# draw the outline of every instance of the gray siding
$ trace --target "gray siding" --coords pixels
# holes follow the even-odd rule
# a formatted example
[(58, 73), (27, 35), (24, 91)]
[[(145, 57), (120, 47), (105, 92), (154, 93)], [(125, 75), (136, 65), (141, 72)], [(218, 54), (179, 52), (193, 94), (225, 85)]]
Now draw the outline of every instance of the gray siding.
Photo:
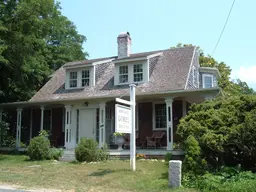
[[(200, 68), (199, 61), (199, 55), (198, 51), (196, 51), (193, 58), (192, 64), (190, 68), (188, 80), (186, 89), (198, 89), (199, 87), (199, 66)], [(195, 82), (193, 82), (193, 69), (195, 69), (196, 73), (195, 78)]]

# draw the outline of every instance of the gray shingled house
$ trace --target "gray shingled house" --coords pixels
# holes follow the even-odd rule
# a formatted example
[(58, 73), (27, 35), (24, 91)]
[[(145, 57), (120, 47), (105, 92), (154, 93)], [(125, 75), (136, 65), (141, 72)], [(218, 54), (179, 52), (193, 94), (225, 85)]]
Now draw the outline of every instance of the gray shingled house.
[[(16, 141), (16, 147), (20, 148), (20, 141), (25, 142), (29, 141), (32, 137), (36, 136), (40, 130), (45, 129), (51, 131), (51, 144), (57, 147), (63, 146), (67, 149), (73, 149), (76, 145), (81, 137), (88, 137), (93, 138), (98, 141), (101, 147), (105, 142), (111, 147), (113, 143), (111, 137), (115, 129), (115, 98), (121, 97), (129, 100), (129, 84), (133, 83), (137, 85), (136, 90), (136, 126), (137, 136), (136, 143), (137, 147), (153, 148), (160, 147), (165, 148), (168, 150), (173, 150), (173, 143), (179, 141), (179, 137), (176, 134), (177, 125), (180, 118), (186, 115), (190, 104), (195, 103), (199, 103), (208, 98), (213, 98), (221, 92), (216, 80), (220, 77), (218, 69), (212, 68), (200, 67), (198, 51), (196, 47), (174, 48), (170, 49), (139, 53), (131, 53), (131, 38), (129, 32), (119, 34), (117, 38), (118, 50), (117, 56), (66, 63), (53, 74), (50, 79), (29, 101), (21, 102), (0, 104), (0, 122), (2, 119), (2, 111), (12, 108), (17, 108)], [(22, 128), (27, 126), (27, 130)]]

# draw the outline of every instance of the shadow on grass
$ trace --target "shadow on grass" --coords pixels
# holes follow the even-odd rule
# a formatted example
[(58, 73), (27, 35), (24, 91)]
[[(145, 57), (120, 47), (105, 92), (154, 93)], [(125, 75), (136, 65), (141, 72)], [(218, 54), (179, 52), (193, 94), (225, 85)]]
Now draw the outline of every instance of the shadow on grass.
[(97, 171), (93, 172), (87, 175), (90, 176), (104, 176), (108, 174), (122, 172), (126, 172), (131, 170), (127, 169), (114, 169), (116, 170), (108, 169), (100, 169)]
[(0, 154), (0, 161), (7, 160), (8, 158), (2, 154)]
[(166, 172), (163, 172), (161, 175), (160, 179), (168, 179), (169, 173), (169, 164), (170, 163), (166, 162), (164, 163), (166, 168)]

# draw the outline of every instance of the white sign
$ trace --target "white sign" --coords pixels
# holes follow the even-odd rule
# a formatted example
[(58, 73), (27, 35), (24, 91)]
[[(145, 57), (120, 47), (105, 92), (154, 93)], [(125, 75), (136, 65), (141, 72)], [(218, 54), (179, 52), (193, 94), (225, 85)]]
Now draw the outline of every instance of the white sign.
[(116, 104), (115, 107), (115, 132), (124, 133), (131, 133), (131, 112), (130, 107), (127, 107), (122, 105)]

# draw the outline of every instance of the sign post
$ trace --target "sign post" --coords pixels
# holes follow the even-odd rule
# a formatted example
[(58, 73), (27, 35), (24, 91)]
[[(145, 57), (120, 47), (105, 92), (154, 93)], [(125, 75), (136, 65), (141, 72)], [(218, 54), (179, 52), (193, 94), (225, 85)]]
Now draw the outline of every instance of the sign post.
[(115, 123), (116, 128), (116, 132), (125, 133), (130, 133), (130, 166), (133, 171), (137, 170), (136, 169), (136, 139), (135, 120), (135, 109), (136, 105), (135, 90), (136, 85), (132, 84), (130, 86), (130, 101), (127, 101), (122, 99), (116, 98), (116, 102), (118, 102), (126, 105), (130, 105), (130, 107), (127, 107), (122, 105), (116, 104)]
[(134, 172), (136, 169), (136, 139), (135, 122), (135, 109), (136, 105), (135, 94), (135, 89), (136, 85), (132, 84), (130, 86), (130, 102), (132, 103), (131, 108), (132, 119), (131, 124), (131, 131), (130, 148), (130, 162), (131, 168)]

